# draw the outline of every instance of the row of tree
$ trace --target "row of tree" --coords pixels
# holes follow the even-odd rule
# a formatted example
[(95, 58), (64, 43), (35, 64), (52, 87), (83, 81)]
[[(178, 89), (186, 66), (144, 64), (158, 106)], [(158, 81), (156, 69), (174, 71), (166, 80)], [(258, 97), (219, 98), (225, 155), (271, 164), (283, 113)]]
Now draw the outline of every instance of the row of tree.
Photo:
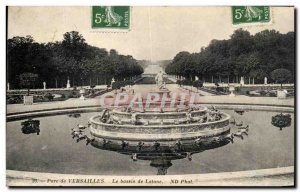
[(38, 80), (35, 84), (35, 88), (43, 87), (42, 81), (47, 83), (47, 88), (65, 87), (68, 79), (70, 80), (72, 86), (76, 86), (102, 84), (110, 84), (111, 79), (115, 77), (115, 81), (119, 81), (143, 74), (143, 69), (133, 57), (129, 55), (122, 55), (112, 48), (109, 52), (105, 49), (92, 46), (87, 44), (83, 36), (76, 31), (64, 33), (62, 42), (37, 43), (31, 36), (21, 37), (14, 37), (7, 40), (7, 80), (10, 84), (10, 88), (22, 88), (20, 80), (20, 74), (28, 72), (38, 74)]
[(166, 73), (194, 80), (196, 76), (205, 81), (224, 82), (238, 82), (241, 76), (244, 76), (246, 80), (251, 78), (251, 84), (254, 77), (256, 83), (261, 83), (264, 81), (264, 77), (267, 77), (269, 82), (271, 81), (271, 72), (277, 69), (285, 69), (289, 71), (290, 77), (286, 80), (292, 82), (294, 81), (295, 56), (295, 36), (293, 31), (286, 34), (282, 34), (274, 30), (264, 30), (252, 36), (249, 32), (242, 29), (237, 29), (228, 40), (212, 40), (207, 47), (202, 47), (199, 53), (191, 53), (184, 51), (178, 53), (166, 67)]

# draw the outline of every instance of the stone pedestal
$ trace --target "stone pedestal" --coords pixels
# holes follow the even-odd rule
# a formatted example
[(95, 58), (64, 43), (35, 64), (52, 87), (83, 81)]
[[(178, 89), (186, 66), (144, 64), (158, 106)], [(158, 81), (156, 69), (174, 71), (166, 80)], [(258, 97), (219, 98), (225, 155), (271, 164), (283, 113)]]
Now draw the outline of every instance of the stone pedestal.
[(32, 105), (33, 103), (33, 96), (25, 96), (23, 97), (24, 103), (24, 105)]
[(80, 98), (81, 100), (85, 100), (84, 93), (85, 95), (85, 89), (81, 89), (80, 92), (80, 96), (81, 94)]
[(287, 91), (285, 90), (277, 90), (277, 98), (280, 99), (286, 99), (287, 95)]
[(234, 91), (235, 91), (235, 87), (233, 86), (229, 86), (229, 90), (230, 92), (229, 96), (235, 96)]

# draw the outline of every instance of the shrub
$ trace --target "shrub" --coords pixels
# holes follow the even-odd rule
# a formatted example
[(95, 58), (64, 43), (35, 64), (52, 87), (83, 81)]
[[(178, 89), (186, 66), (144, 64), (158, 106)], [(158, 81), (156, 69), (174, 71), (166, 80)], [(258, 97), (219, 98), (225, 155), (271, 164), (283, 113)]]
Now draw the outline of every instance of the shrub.
[(224, 89), (221, 87), (217, 87), (216, 90), (218, 92), (224, 92)]
[(278, 95), (276, 93), (272, 92), (270, 92), (269, 95), (271, 97), (276, 97)]
[(120, 89), (120, 88), (125, 86), (128, 85), (134, 85), (134, 82), (131, 80), (126, 80), (124, 81), (117, 81), (112, 84), (112, 89)]
[(199, 87), (203, 87), (203, 81), (199, 80), (197, 80), (193, 82), (193, 86), (199, 88)]
[(286, 69), (282, 68), (278, 69), (277, 69), (271, 72), (271, 78), (276, 82), (281, 84), (281, 88), (282, 88), (282, 84), (290, 80), (292, 75), (290, 71)]
[(263, 96), (266, 96), (267, 94), (267, 92), (263, 90), (261, 92), (260, 90), (260, 94)]
[(18, 102), (18, 98), (10, 97), (8, 98), (7, 99), (7, 104), (17, 104)]
[(176, 83), (180, 85), (187, 85), (195, 87), (199, 88), (197, 87), (201, 87), (203, 86), (203, 82), (200, 80), (193, 81), (186, 79), (184, 80), (177, 80), (177, 81)]
[(46, 97), (49, 101), (53, 101), (54, 96), (50, 93), (48, 93), (43, 97)]

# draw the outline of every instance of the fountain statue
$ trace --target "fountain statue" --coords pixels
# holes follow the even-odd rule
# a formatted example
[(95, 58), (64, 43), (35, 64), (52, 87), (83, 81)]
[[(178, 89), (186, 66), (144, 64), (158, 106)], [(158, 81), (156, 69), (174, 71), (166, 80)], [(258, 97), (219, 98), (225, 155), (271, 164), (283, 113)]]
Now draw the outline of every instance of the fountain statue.
[(68, 78), (66, 88), (71, 88), (70, 81)]
[(164, 77), (164, 73), (161, 71), (156, 75), (155, 80), (157, 85), (160, 90), (162, 89), (166, 89), (166, 87), (165, 83), (163, 79)]
[(112, 78), (111, 83), (111, 88), (115, 82), (115, 80), (116, 79)]
[(264, 84), (267, 85), (268, 84), (267, 79), (267, 77), (264, 77)]
[(244, 77), (241, 77), (240, 81), (240, 85), (244, 86), (243, 85), (245, 84)]

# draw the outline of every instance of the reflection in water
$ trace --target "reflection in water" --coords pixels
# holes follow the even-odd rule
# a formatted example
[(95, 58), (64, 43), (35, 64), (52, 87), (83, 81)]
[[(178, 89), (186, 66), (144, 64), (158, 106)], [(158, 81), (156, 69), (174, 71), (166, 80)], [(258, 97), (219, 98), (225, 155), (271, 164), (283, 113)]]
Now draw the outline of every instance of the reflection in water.
[[(87, 126), (87, 121), (91, 116), (99, 114), (99, 112), (87, 113), (81, 113), (81, 118), (70, 118), (66, 115), (61, 115), (38, 118), (32, 118), (35, 120), (40, 120), (40, 135), (32, 134), (22, 134), (20, 123), (28, 119), (8, 122), (6, 131), (7, 149), (7, 169), (14, 170), (58, 173), (100, 175), (151, 175), (157, 173), (157, 168), (149, 166), (152, 160), (145, 160), (144, 156), (150, 158), (151, 155), (155, 157), (159, 154), (165, 158), (167, 155), (173, 165), (167, 169), (167, 174), (191, 174), (241, 171), (279, 167), (294, 166), (294, 132), (293, 113), (290, 113), (292, 119), (291, 126), (281, 131), (271, 124), (271, 117), (281, 113), (276, 112), (254, 111), (245, 112), (243, 116), (235, 113), (234, 110), (224, 110), (224, 112), (230, 114), (239, 124), (242, 120), (244, 125), (240, 127), (230, 124), (231, 130), (230, 134), (235, 133), (240, 130), (240, 128), (249, 126), (249, 137), (242, 133), (244, 140), (234, 135), (233, 143), (228, 139), (229, 143), (221, 147), (213, 144), (214, 149), (203, 151), (205, 143), (204, 138), (188, 143), (184, 140), (170, 142), (169, 150), (164, 150), (165, 146), (162, 143), (157, 152), (149, 146), (155, 143), (148, 143), (144, 140), (140, 142), (131, 143), (122, 150), (121, 141), (117, 143), (107, 138), (102, 149), (101, 141), (96, 141), (89, 143), (86, 147), (86, 141), (82, 140), (76, 143), (77, 137), (73, 141), (70, 130), (79, 124)], [(151, 165), (165, 164), (161, 167), (167, 166), (166, 160), (161, 163), (157, 163), (158, 160)], [(96, 145), (100, 145), (99, 148), (91, 147), (91, 143)], [(118, 148), (111, 152), (110, 148)], [(89, 132), (88, 127), (83, 131)], [(192, 142), (201, 144), (199, 146), (192, 143)], [(215, 138), (214, 144), (219, 139)], [(189, 156), (192, 161), (188, 161)], [(118, 151), (127, 153), (119, 153)], [(125, 143), (129, 141), (124, 140)]]
[(77, 127), (70, 129), (72, 130), (71, 134), (73, 139), (76, 138), (78, 139), (76, 141), (78, 142), (82, 140), (86, 140), (85, 139), (87, 140), (87, 145), (89, 142), (88, 143), (89, 138), (84, 134), (84, 130), (90, 125), (88, 123), (88, 126), (80, 125), (82, 124), (77, 124)]
[(133, 161), (141, 160), (150, 161), (150, 166), (157, 168), (157, 175), (163, 175), (167, 174), (167, 169), (172, 166), (171, 161), (186, 158), (190, 161), (192, 161), (192, 155), (208, 150), (219, 148), (224, 146), (230, 143), (234, 143), (234, 136), (243, 139), (243, 135), (247, 135), (248, 127), (240, 129), (234, 133), (227, 132), (218, 136), (210, 137), (198, 138), (194, 140), (175, 141), (167, 143), (161, 143), (157, 141), (151, 142), (147, 142), (139, 141), (135, 142), (129, 141), (131, 142), (120, 140), (122, 141), (114, 140), (114, 141), (106, 139), (89, 136), (86, 135), (83, 129), (72, 128), (72, 132), (73, 138), (76, 138), (77, 142), (86, 139), (86, 145), (90, 144), (94, 147), (99, 149), (117, 152), (126, 155), (130, 156)]
[(271, 124), (275, 126), (280, 128), (280, 131), (282, 131), (282, 127), (283, 128), (291, 126), (291, 115), (289, 114), (285, 114), (282, 113), (278, 114), (274, 116), (272, 116), (272, 119)]
[[(114, 135), (108, 137), (101, 135), (103, 132), (97, 133), (92, 129), (92, 123), (89, 122), (87, 126), (81, 125), (78, 124), (76, 128), (72, 128), (72, 138), (78, 142), (86, 139), (86, 145), (90, 144), (94, 147), (104, 150), (112, 151), (131, 156), (133, 161), (142, 160), (150, 161), (150, 166), (157, 168), (157, 175), (166, 175), (168, 168), (172, 166), (171, 161), (186, 158), (191, 161), (192, 159), (192, 155), (205, 151), (222, 147), (230, 143), (234, 143), (234, 137), (244, 140), (244, 136), (248, 136), (249, 125), (244, 125), (243, 121), (236, 122), (235, 119), (231, 122), (236, 128), (235, 132), (231, 133), (230, 128), (226, 131), (214, 133), (215, 126), (211, 125), (203, 130), (203, 134), (192, 137), (182, 137), (177, 140), (172, 138), (171, 136), (166, 139), (161, 139), (160, 136), (159, 131), (156, 131), (158, 140), (151, 139), (141, 140), (131, 139), (130, 135), (125, 137), (130, 139), (126, 141)], [(108, 112), (108, 110), (104, 110), (100, 119), (102, 119)], [(209, 112), (218, 114), (218, 110), (213, 107), (213, 111)], [(240, 110), (235, 112), (239, 114), (245, 112)], [(87, 127), (88, 131), (84, 132)], [(112, 134), (116, 132), (108, 132)]]
[(235, 109), (234, 112), (240, 115), (243, 115), (245, 112), (245, 110), (239, 109)]
[(78, 118), (82, 116), (81, 115), (80, 113), (70, 113), (72, 114), (68, 114), (68, 117)]
[(127, 143), (126, 148), (122, 143), (118, 145), (118, 142), (110, 142), (103, 145), (101, 141), (97, 140), (91, 142), (92, 146), (97, 148), (106, 150), (115, 151), (122, 154), (129, 155), (135, 161), (139, 160), (143, 160), (150, 161), (150, 166), (157, 168), (157, 175), (164, 175), (167, 173), (167, 169), (172, 166), (171, 161), (186, 158), (191, 161), (192, 159), (192, 155), (198, 153), (208, 150), (218, 148), (228, 144), (228, 143), (233, 142), (233, 139), (228, 139), (228, 135), (230, 135), (229, 138), (233, 138), (233, 134), (225, 134), (218, 137), (204, 138), (200, 141), (199, 140), (195, 142), (195, 140), (180, 142), (178, 141), (174, 144), (167, 145), (163, 145), (156, 141), (152, 144), (148, 144), (141, 147), (136, 146), (133, 142), (131, 145)]
[(37, 133), (38, 136), (40, 132), (39, 125), (40, 125), (40, 121), (38, 120), (27, 119), (29, 120), (22, 122), (21, 123), (22, 128), (21, 129), (23, 134), (26, 134)]
[(172, 166), (172, 164), (170, 160), (168, 160), (161, 158), (156, 158), (158, 159), (153, 159), (150, 164), (151, 167), (153, 167), (157, 168), (158, 172), (157, 171), (157, 175), (163, 175), (167, 174), (167, 169)]

